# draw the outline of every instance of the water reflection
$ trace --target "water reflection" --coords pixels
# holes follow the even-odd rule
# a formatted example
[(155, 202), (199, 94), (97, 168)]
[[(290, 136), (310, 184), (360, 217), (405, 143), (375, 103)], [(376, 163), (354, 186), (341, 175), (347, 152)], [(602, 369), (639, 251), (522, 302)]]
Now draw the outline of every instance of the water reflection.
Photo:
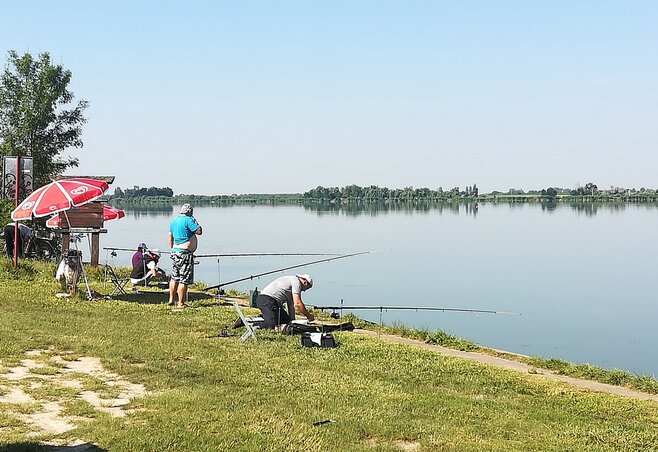
[(626, 212), (630, 209), (638, 209), (653, 210), (658, 208), (658, 203), (652, 202), (644, 202), (640, 203), (628, 202), (572, 202), (568, 204), (571, 209), (577, 213), (586, 215), (587, 216), (595, 216), (599, 210), (607, 212), (618, 213)]
[[(361, 201), (347, 202), (311, 201), (305, 200), (299, 204), (278, 204), (282, 206), (289, 205), (301, 205), (305, 211), (312, 212), (320, 216), (335, 216), (339, 215), (354, 216), (369, 216), (373, 217), (393, 213), (426, 214), (432, 212), (441, 215), (445, 212), (457, 215), (462, 214), (477, 217), (480, 205), (486, 205), (495, 208), (506, 207), (512, 210), (539, 208), (542, 212), (551, 213), (561, 208), (568, 208), (577, 213), (589, 216), (594, 216), (600, 211), (605, 212), (620, 213), (633, 209), (658, 210), (658, 202), (642, 202), (566, 201), (562, 202), (554, 199), (548, 199), (540, 201), (529, 201), (522, 198), (505, 199), (455, 202), (443, 202), (424, 200), (398, 201), (397, 202), (381, 201), (365, 202)], [(162, 205), (118, 204), (117, 206), (125, 211), (127, 215), (137, 218), (150, 217), (173, 217), (178, 206)], [(247, 205), (257, 208), (259, 204), (232, 203), (199, 203), (198, 206), (207, 206), (227, 208), (240, 208)]]
[(156, 205), (158, 206), (148, 206), (126, 205), (122, 205), (118, 206), (115, 206), (120, 208), (124, 211), (126, 215), (133, 218), (156, 217), (169, 217), (173, 216), (174, 207), (170, 205), (166, 206)]
[(359, 201), (346, 203), (326, 202), (313, 202), (305, 201), (302, 205), (305, 210), (316, 213), (319, 216), (343, 214), (347, 216), (376, 216), (381, 214), (396, 213), (419, 213), (424, 214), (432, 212), (437, 212), (440, 216), (444, 212), (455, 214), (465, 213), (467, 215), (477, 216), (478, 210), (478, 202), (446, 202), (424, 201), (420, 201), (396, 202), (388, 202), (384, 201), (372, 202), (363, 202)]
[(640, 209), (651, 210), (658, 209), (658, 203), (652, 202), (635, 203), (631, 202), (590, 202), (582, 201), (560, 202), (554, 199), (537, 202), (520, 201), (515, 199), (510, 200), (454, 202), (419, 201), (399, 202), (388, 202), (384, 201), (376, 202), (351, 202), (347, 203), (333, 202), (304, 201), (302, 205), (305, 210), (316, 213), (318, 216), (335, 215), (343, 214), (349, 216), (375, 216), (383, 214), (403, 212), (412, 213), (424, 213), (435, 212), (440, 215), (444, 213), (459, 214), (476, 217), (480, 205), (488, 205), (495, 208), (506, 207), (512, 210), (518, 210), (526, 208), (539, 208), (542, 212), (551, 213), (561, 208), (569, 208), (579, 214), (583, 214), (587, 216), (594, 216), (600, 211), (604, 212), (621, 213), (631, 209)]
[(540, 203), (542, 211), (549, 212), (553, 212), (557, 210), (558, 203), (554, 200), (550, 200), (545, 202)]
[(465, 203), (465, 212), (467, 215), (471, 215), (476, 218), (478, 211), (478, 203), (476, 202), (468, 202), (470, 203)]

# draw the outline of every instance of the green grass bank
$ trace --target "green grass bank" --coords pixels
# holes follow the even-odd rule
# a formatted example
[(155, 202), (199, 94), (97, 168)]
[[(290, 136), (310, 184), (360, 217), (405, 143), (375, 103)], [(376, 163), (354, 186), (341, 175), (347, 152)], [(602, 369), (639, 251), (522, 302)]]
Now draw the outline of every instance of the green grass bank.
[[(5, 258), (0, 266), (0, 450), (36, 450), (41, 443), (71, 444), (80, 440), (106, 450), (237, 450), (294, 451), (505, 450), (542, 451), (655, 450), (658, 446), (658, 403), (590, 392), (533, 375), (522, 374), (348, 332), (336, 333), (339, 349), (309, 349), (300, 347), (298, 338), (260, 331), (257, 342), (240, 342), (238, 331), (225, 338), (217, 334), (233, 322), (235, 312), (203, 294), (194, 294), (188, 310), (170, 311), (163, 291), (92, 302), (54, 297), (60, 287), (52, 278), (55, 265), (24, 261), (16, 271)], [(122, 415), (113, 414), (111, 405), (95, 408), (88, 395), (94, 393), (103, 400), (119, 400), (119, 380), (144, 387), (144, 392), (121, 406)], [(46, 432), (33, 424), (35, 416), (55, 406), (72, 428), (60, 433)], [(99, 358), (104, 370), (84, 373), (73, 366), (83, 359)], [(97, 273), (91, 272), (93, 290), (108, 294)], [(405, 332), (438, 337), (440, 333)], [(18, 369), (30, 368), (20, 379)]]

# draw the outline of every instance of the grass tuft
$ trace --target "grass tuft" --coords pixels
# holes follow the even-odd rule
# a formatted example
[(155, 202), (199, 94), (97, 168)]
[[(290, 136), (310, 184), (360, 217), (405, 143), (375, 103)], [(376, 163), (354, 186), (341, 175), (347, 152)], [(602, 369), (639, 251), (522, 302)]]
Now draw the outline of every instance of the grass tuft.
[(88, 403), (83, 400), (79, 399), (70, 399), (61, 403), (61, 411), (62, 415), (67, 417), (74, 416), (93, 419), (99, 416), (101, 413)]
[(39, 271), (31, 261), (19, 260), (18, 267), (14, 268), (12, 261), (5, 258), (0, 261), (0, 280), (23, 279), (27, 281), (32, 281), (39, 275)]

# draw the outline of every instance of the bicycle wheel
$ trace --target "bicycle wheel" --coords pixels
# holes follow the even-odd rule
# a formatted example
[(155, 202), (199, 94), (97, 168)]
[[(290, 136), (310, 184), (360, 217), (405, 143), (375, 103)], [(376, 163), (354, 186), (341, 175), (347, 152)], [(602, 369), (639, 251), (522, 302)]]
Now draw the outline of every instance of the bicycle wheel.
[(47, 241), (43, 240), (39, 240), (39, 242), (36, 248), (36, 252), (35, 254), (38, 259), (47, 260), (52, 260), (56, 258), (56, 252), (52, 245)]

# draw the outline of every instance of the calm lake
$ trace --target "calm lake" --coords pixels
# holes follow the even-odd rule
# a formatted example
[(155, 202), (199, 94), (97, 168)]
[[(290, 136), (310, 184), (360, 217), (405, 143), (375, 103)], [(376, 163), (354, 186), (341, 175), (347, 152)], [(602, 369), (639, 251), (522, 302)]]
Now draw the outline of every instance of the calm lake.
[[(418, 306), (482, 309), (517, 312), (521, 316), (411, 311), (384, 311), (383, 323), (400, 323), (426, 329), (440, 329), (488, 347), (630, 371), (640, 374), (658, 375), (658, 339), (655, 322), (658, 317), (656, 265), (658, 243), (653, 237), (658, 230), (658, 208), (652, 204), (583, 204), (548, 206), (540, 204), (482, 203), (478, 206), (462, 205), (399, 210), (289, 206), (256, 206), (196, 207), (195, 216), (204, 229), (197, 253), (347, 253), (369, 250), (373, 253), (308, 266), (225, 287), (244, 291), (262, 287), (281, 274), (308, 273), (314, 277), (315, 286), (303, 296), (309, 305), (336, 304)], [(167, 250), (166, 237), (169, 222), (179, 209), (126, 210), (126, 218), (105, 223), (108, 233), (101, 236), (101, 247), (134, 247), (143, 240), (149, 247)], [(210, 285), (323, 258), (308, 256), (292, 256), (200, 258), (195, 278)], [(115, 258), (102, 251), (101, 261), (128, 267), (132, 252), (119, 252)], [(379, 323), (379, 311), (357, 311), (357, 315)], [(172, 265), (165, 254), (160, 264), (168, 273)]]

